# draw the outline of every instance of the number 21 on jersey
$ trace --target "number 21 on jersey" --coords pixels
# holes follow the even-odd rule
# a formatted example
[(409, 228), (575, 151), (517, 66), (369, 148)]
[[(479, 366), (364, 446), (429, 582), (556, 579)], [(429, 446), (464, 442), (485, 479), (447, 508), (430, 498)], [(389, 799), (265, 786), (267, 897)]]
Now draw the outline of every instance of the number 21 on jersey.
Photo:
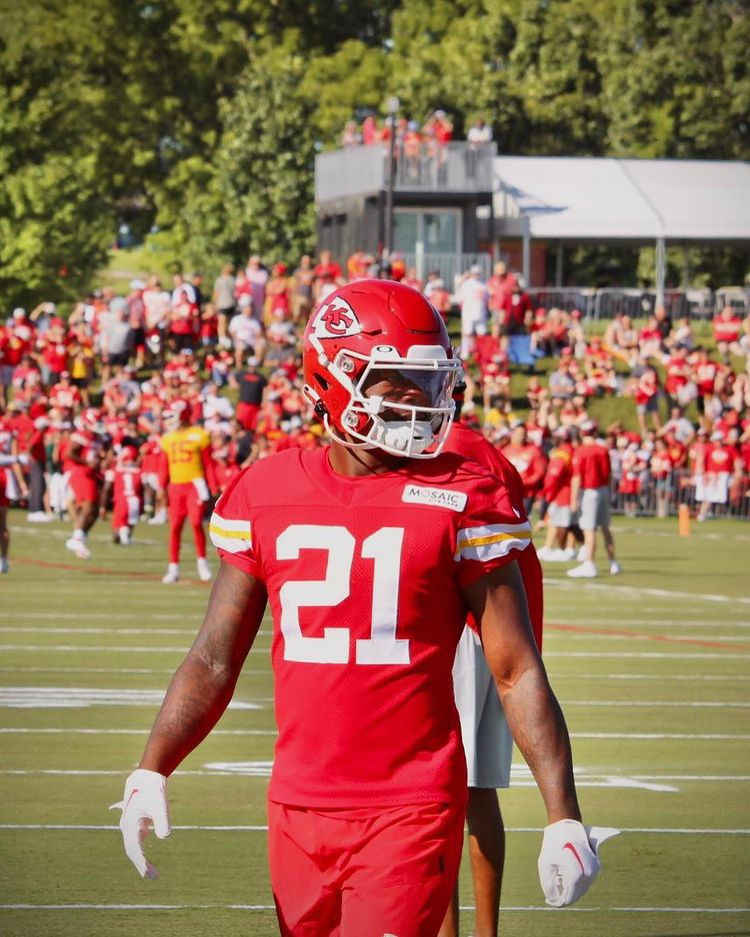
[[(291, 525), (278, 538), (276, 544), (277, 560), (297, 560), (302, 550), (325, 550), (328, 554), (325, 579), (286, 581), (280, 590), (281, 618), (280, 626), (284, 641), (284, 658), (289, 661), (329, 664), (348, 664), (350, 652), (350, 630), (344, 627), (326, 627), (321, 638), (302, 635), (299, 613), (300, 607), (335, 607), (349, 596), (351, 591), (351, 574), (358, 543), (348, 529), (342, 526)], [(382, 527), (362, 541), (359, 552), (362, 559), (373, 560), (372, 583), (372, 601), (370, 637), (356, 640), (355, 663), (365, 665), (380, 664), (402, 665), (410, 663), (409, 640), (396, 638), (400, 566), (404, 529), (396, 527)]]

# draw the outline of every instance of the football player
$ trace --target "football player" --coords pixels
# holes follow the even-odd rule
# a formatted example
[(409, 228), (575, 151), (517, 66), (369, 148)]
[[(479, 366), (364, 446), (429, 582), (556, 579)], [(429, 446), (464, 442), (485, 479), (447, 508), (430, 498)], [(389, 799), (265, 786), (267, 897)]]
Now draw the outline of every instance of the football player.
[(98, 518), (102, 478), (100, 468), (103, 427), (99, 412), (92, 408), (87, 408), (75, 421), (74, 428), (61, 454), (61, 459), (71, 499), (70, 512), (74, 527), (72, 536), (66, 541), (65, 546), (81, 559), (88, 559), (91, 555), (88, 546), (88, 534)]
[(209, 486), (212, 491), (216, 489), (209, 434), (201, 427), (191, 425), (191, 405), (186, 399), (174, 399), (165, 409), (162, 418), (164, 427), (167, 431), (160, 441), (163, 454), (160, 483), (167, 491), (169, 526), (169, 567), (161, 582), (168, 584), (175, 583), (180, 577), (179, 563), (182, 529), (186, 519), (190, 520), (197, 558), (198, 577), (205, 582), (211, 580), (211, 571), (206, 558), (206, 538), (203, 523), (204, 512), (209, 498)]
[[(471, 618), (460, 638), (453, 667), (453, 685), (467, 765), (468, 783), (467, 824), (469, 857), (475, 900), (475, 937), (497, 937), (502, 881), (505, 857), (505, 830), (496, 790), (509, 788), (513, 742), (492, 675), (487, 665), (475, 622)], [(446, 449), (489, 469), (508, 493), (513, 511), (521, 520), (526, 520), (524, 508), (524, 484), (517, 470), (504, 454), (478, 433), (459, 422), (465, 387), (461, 381), (454, 394), (456, 417), (447, 440)], [(525, 591), (530, 621), (537, 646), (541, 651), (543, 620), (543, 582), (541, 566), (533, 543), (529, 541), (526, 547), (515, 554)], [(439, 937), (457, 937), (459, 921), (459, 894), (456, 886), (450, 907), (439, 933)]]
[(113, 538), (116, 543), (127, 547), (131, 543), (132, 531), (139, 519), (143, 497), (142, 473), (138, 461), (138, 452), (134, 445), (124, 445), (118, 453), (115, 467), (107, 472), (107, 483), (111, 485), (113, 502), (112, 519)]
[(141, 846), (151, 824), (159, 837), (169, 834), (166, 779), (210, 731), (225, 710), (269, 602), (273, 617), (272, 655), (278, 736), (268, 799), (271, 880), (281, 934), (429, 937), (438, 933), (454, 887), (462, 844), (466, 802), (466, 769), (451, 685), (451, 666), (468, 611), (474, 615), (511, 730), (540, 787), (548, 817), (538, 869), (548, 902), (560, 907), (585, 893), (600, 868), (595, 845), (580, 821), (568, 733), (534, 641), (516, 555), (528, 546), (531, 531), (491, 472), (442, 449), (453, 418), (452, 387), (459, 368), (441, 317), (419, 292), (392, 281), (360, 280), (329, 293), (313, 314), (304, 335), (305, 393), (333, 440), (329, 448), (289, 449), (251, 465), (223, 492), (209, 527), (222, 562), (200, 633), (170, 685), (138, 768), (126, 780), (120, 823), (127, 852), (142, 876), (156, 875)]

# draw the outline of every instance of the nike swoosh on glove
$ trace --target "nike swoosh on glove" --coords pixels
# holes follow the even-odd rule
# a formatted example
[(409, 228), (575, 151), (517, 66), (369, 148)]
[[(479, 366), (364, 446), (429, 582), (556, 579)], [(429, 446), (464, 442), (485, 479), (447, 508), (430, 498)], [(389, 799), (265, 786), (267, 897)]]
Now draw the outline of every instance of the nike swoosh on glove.
[(122, 801), (114, 804), (109, 809), (122, 809), (119, 825), (123, 838), (125, 852), (141, 876), (153, 879), (158, 878), (158, 871), (147, 859), (143, 851), (143, 843), (152, 828), (156, 836), (162, 840), (171, 834), (166, 795), (167, 778), (159, 773), (145, 769), (135, 769), (127, 779)]
[(548, 905), (555, 907), (567, 906), (579, 900), (588, 890), (602, 867), (597, 854), (599, 845), (620, 832), (614, 828), (585, 827), (578, 821), (568, 819), (555, 822), (545, 828), (538, 866), (540, 882)]

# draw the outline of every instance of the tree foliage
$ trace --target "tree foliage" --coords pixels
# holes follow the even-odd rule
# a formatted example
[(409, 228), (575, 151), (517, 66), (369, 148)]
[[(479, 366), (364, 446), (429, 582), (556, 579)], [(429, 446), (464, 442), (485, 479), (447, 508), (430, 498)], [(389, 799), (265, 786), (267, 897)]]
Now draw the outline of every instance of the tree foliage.
[(212, 265), (225, 256), (240, 258), (252, 249), (280, 257), (313, 246), (312, 174), (314, 150), (336, 145), (343, 122), (368, 110), (383, 114), (385, 98), (398, 94), (404, 113), (419, 121), (439, 106), (452, 115), (458, 135), (479, 115), (491, 124), (503, 153), (748, 159), (750, 88), (747, 51), (750, 46), (750, 19), (741, 0), (389, 0), (375, 4), (361, 0), (264, 2), (243, 0), (0, 0), (0, 302), (6, 305), (39, 297), (62, 298), (89, 283), (123, 219), (141, 234), (155, 226), (186, 262)]

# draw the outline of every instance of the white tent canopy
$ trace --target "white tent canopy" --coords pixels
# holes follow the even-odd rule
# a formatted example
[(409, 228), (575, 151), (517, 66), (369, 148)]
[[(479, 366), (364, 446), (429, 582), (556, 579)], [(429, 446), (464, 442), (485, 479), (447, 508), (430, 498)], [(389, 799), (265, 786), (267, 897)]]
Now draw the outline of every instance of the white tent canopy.
[(495, 217), (528, 217), (533, 238), (595, 239), (652, 239), (663, 237), (669, 240), (750, 240), (750, 162), (526, 157), (501, 157), (495, 159), (496, 188)]
[(494, 214), (497, 219), (516, 219), (514, 228), (520, 223), (526, 256), (530, 239), (573, 241), (594, 240), (656, 241), (658, 254), (662, 254), (662, 284), (664, 241), (708, 243), (750, 241), (750, 163), (727, 161), (609, 159), (499, 156), (495, 160)]

